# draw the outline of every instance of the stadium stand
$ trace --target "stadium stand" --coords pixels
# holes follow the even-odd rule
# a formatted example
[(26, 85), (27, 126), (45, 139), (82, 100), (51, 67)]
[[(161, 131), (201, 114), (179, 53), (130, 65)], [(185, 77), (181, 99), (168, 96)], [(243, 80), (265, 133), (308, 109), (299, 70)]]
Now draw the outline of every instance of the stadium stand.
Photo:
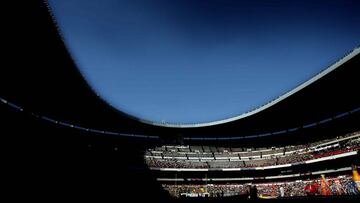
[[(229, 148), (221, 147), (221, 148), (206, 146), (163, 146), (147, 150), (145, 154), (145, 160), (150, 168), (234, 168), (251, 168), (269, 166), (292, 164), (310, 161), (320, 161), (320, 158), (329, 157), (336, 158), (336, 155), (347, 155), (351, 156), (357, 154), (352, 152), (357, 152), (360, 148), (360, 132), (354, 132), (334, 139), (330, 139), (305, 145), (291, 146), (286, 146), (279, 148), (272, 147), (272, 148), (257, 150), (241, 148)], [(207, 151), (205, 151), (201, 149), (211, 149)]]
[[(173, 196), (178, 198), (181, 197), (195, 197), (208, 195), (210, 197), (221, 197), (245, 195), (249, 195), (248, 186), (253, 185), (257, 187), (258, 196), (261, 198), (273, 198), (294, 197), (314, 195), (322, 195), (321, 179), (321, 178), (302, 180), (280, 182), (276, 182), (253, 184), (250, 183), (246, 184), (221, 184), (193, 185), (173, 185), (163, 184), (164, 189), (168, 191)], [(341, 176), (327, 177), (326, 180), (326, 185), (323, 187), (327, 187), (331, 192), (325, 195), (359, 195), (358, 191), (354, 187), (353, 177), (349, 175), (339, 175)], [(315, 191), (312, 191), (313, 195), (306, 191), (306, 186), (310, 184), (317, 185)]]

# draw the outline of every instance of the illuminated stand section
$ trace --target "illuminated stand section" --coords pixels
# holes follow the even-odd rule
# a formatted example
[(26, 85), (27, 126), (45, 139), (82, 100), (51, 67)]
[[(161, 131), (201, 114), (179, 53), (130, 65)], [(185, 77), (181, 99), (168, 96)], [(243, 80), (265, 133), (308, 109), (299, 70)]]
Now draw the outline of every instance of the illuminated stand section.
[(307, 164), (353, 156), (357, 155), (360, 148), (360, 132), (356, 132), (337, 139), (329, 140), (325, 140), (321, 142), (304, 145), (277, 147), (257, 149), (231, 147), (233, 148), (205, 146), (163, 146), (148, 150), (145, 157), (147, 163), (152, 170), (169, 171), (208, 171), (215, 169), (222, 171), (260, 170), (279, 168), (289, 167), (294, 165)]
[[(360, 132), (355, 132), (334, 138), (306, 144), (280, 147), (263, 148), (221, 147), (213, 146), (169, 145), (157, 147), (146, 152), (145, 161), (153, 172), (158, 176), (157, 180), (173, 197), (226, 197), (250, 195), (250, 187), (257, 187), (257, 196), (261, 198), (283, 198), (307, 196), (346, 195), (359, 195), (358, 185), (359, 179), (357, 168), (360, 163)], [(312, 190), (308, 191), (309, 186)]]

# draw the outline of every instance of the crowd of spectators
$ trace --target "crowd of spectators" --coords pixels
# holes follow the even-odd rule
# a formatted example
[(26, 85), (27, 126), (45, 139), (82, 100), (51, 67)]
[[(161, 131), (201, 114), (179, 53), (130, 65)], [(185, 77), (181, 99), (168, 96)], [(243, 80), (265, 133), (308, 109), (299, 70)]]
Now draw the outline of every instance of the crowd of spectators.
[(243, 184), (244, 185), (228, 184), (219, 184), (197, 185), (169, 185), (166, 184), (162, 185), (165, 190), (169, 192), (170, 195), (175, 197), (179, 197), (183, 196), (187, 194), (196, 194), (192, 196), (204, 196), (199, 194), (208, 194), (208, 197), (225, 197), (241, 195), (246, 194), (248, 193), (248, 189), (247, 185)]
[(169, 159), (163, 160), (165, 159), (146, 159), (146, 163), (149, 167), (158, 168), (198, 168), (196, 169), (203, 168), (209, 168), (209, 166), (207, 162), (191, 162), (182, 160), (174, 159)]
[[(359, 193), (354, 185), (355, 185), (351, 175), (345, 175), (343, 176), (339, 176), (335, 177), (327, 178), (324, 186), (321, 186), (321, 178), (317, 179), (307, 180), (300, 180), (292, 182), (261, 184), (257, 185), (258, 191), (258, 196), (286, 197), (305, 196), (318, 195), (358, 195)], [(329, 189), (329, 193), (323, 194), (322, 187), (326, 187)], [(309, 186), (315, 187), (312, 191), (308, 191)]]
[[(257, 190), (257, 196), (262, 197), (280, 198), (285, 197), (294, 197), (316, 195), (324, 195), (321, 191), (321, 178), (317, 178), (319, 179), (290, 181), (285, 182), (269, 183), (249, 184), (251, 183), (243, 184), (218, 184), (196, 185), (176, 185), (164, 184), (162, 185), (165, 190), (169, 192), (170, 196), (179, 197), (189, 194), (194, 194), (191, 196), (205, 196), (201, 194), (208, 194), (208, 197), (225, 197), (249, 194), (249, 185), (256, 186)], [(326, 187), (328, 187), (330, 192), (326, 195), (359, 195), (359, 191), (354, 186), (352, 176), (348, 175), (344, 175), (340, 176), (332, 177), (326, 179)], [(308, 185), (315, 185), (315, 189), (310, 194), (307, 190)]]
[(148, 166), (152, 168), (248, 168), (269, 166), (278, 165), (297, 163), (302, 162), (309, 160), (340, 154), (352, 151), (356, 151), (360, 150), (360, 138), (351, 140), (350, 139), (337, 144), (338, 145), (326, 147), (320, 150), (308, 150), (299, 152), (295, 151), (293, 153), (284, 155), (271, 156), (260, 158), (239, 159), (234, 160), (228, 159), (217, 160), (217, 159), (202, 160), (198, 159), (193, 159), (159, 158), (155, 158), (147, 156), (145, 160)]
[(358, 139), (359, 140), (355, 140), (342, 143), (340, 146), (335, 147), (335, 149), (329, 148), (330, 149), (325, 149), (317, 152), (313, 152), (313, 157), (316, 158), (320, 158), (328, 156), (331, 156), (348, 152), (353, 151), (359, 150), (360, 148), (360, 140)]

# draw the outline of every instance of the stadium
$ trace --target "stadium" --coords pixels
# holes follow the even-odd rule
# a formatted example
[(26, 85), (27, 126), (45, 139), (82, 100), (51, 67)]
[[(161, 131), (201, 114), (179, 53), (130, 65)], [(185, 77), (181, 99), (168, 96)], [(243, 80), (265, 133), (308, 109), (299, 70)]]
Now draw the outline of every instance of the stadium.
[(86, 81), (65, 44), (48, 3), (31, 1), (23, 8), (13, 6), (16, 17), (8, 16), (13, 21), (8, 29), (11, 45), (5, 48), (10, 55), (4, 58), (0, 79), (0, 128), (4, 152), (2, 182), (5, 194), (14, 199), (74, 200), (100, 200), (166, 202), (201, 202), (205, 201), (226, 202), (263, 200), (276, 201), (286, 200), (317, 201), (358, 201), (360, 188), (360, 102), (359, 85), (360, 47), (355, 47), (305, 82), (263, 105), (237, 116), (212, 122), (180, 124), (143, 120), (120, 111), (101, 98)]

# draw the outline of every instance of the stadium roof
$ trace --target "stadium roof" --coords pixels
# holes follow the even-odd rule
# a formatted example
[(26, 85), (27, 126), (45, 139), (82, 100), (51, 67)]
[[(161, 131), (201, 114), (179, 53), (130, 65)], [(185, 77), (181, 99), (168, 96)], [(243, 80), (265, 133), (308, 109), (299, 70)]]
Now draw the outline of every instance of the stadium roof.
[(180, 125), (161, 123), (155, 123), (137, 119), (120, 112), (109, 105), (98, 96), (85, 81), (75, 65), (62, 40), (44, 3), (34, 4), (32, 8), (28, 10), (28, 17), (17, 21), (18, 32), (14, 37), (18, 40), (13, 43), (11, 48), (19, 51), (4, 59), (4, 63), (12, 64), (9, 68), (5, 68), (0, 76), (0, 97), (17, 105), (27, 110), (70, 125), (79, 126), (106, 131), (136, 134), (157, 135), (181, 135), (189, 137), (197, 136), (218, 137), (224, 136), (235, 137), (281, 133), (290, 129), (311, 125), (360, 108), (360, 96), (358, 92), (358, 69), (360, 62), (359, 48), (355, 49), (337, 62), (306, 82), (262, 107), (235, 117), (210, 123)]
[(355, 8), (360, 8), (360, 3), (345, 3), (340, 0), (335, 0), (330, 3), (295, 1), (268, 2), (243, 0), (239, 1), (228, 0), (218, 1), (190, 1), (176, 0), (170, 1), (154, 0), (150, 2), (146, 0), (130, 1), (109, 0), (105, 2), (98, 0), (81, 2), (68, 0), (49, 0), (49, 6), (67, 49), (80, 72), (96, 93), (110, 105), (122, 112), (149, 123), (170, 127), (192, 127), (214, 125), (253, 114), (254, 110), (290, 91), (334, 63), (359, 44), (360, 28), (360, 15)]

